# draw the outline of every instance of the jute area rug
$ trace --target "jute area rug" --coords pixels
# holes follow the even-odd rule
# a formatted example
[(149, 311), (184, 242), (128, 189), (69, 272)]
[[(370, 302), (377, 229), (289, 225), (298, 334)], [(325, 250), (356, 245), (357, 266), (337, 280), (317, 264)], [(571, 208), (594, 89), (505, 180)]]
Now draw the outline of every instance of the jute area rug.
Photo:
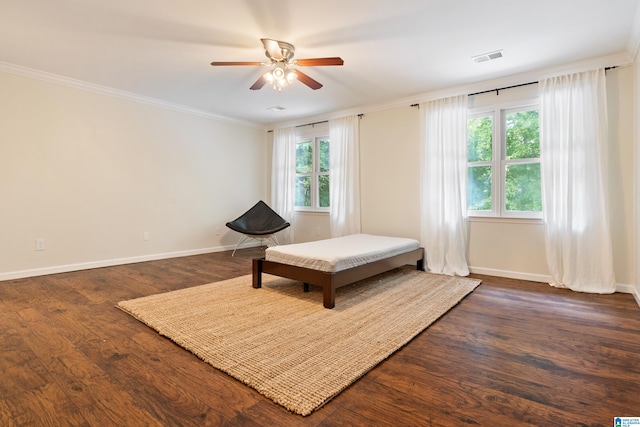
[(298, 415), (309, 415), (408, 342), (455, 305), (480, 284), (480, 280), (431, 274), (413, 269), (401, 268), (337, 290), (335, 309), (325, 309), (322, 304), (322, 288), (312, 286), (309, 293), (302, 292), (302, 283), (267, 275), (263, 275), (263, 289), (252, 289), (250, 275), (176, 291), (120, 302), (118, 307), (215, 367), (248, 385), (270, 399)]

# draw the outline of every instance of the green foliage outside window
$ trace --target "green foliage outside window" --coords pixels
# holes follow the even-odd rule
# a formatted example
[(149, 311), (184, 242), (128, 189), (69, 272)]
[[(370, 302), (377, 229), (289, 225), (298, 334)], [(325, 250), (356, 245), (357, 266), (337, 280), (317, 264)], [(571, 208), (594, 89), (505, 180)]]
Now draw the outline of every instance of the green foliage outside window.
[[(528, 110), (509, 113), (505, 115), (505, 125), (504, 157), (506, 162), (504, 173), (504, 207), (506, 211), (538, 212), (542, 209), (540, 162), (539, 119), (537, 110)], [(492, 186), (493, 126), (491, 115), (469, 119), (468, 124), (468, 188), (467, 201), (469, 210), (492, 211)]]
[(506, 114), (506, 159), (510, 160), (517, 159), (528, 159), (540, 157), (540, 147), (539, 128), (538, 111), (534, 110)]
[(468, 168), (468, 192), (467, 207), (469, 210), (488, 211), (492, 210), (491, 171), (491, 166), (476, 166)]
[[(540, 162), (535, 163), (513, 164), (506, 166), (505, 177), (505, 206), (508, 211), (542, 211), (541, 181)], [(506, 114), (506, 160), (523, 159), (540, 159), (539, 115), (537, 110), (523, 111)]]
[[(538, 161), (534, 163), (512, 164), (506, 166), (505, 175), (505, 207), (507, 211), (542, 211), (540, 162)], [(510, 113), (505, 116), (506, 136), (506, 160), (525, 159), (540, 159), (539, 117), (537, 109)]]
[(319, 141), (319, 171), (320, 175), (318, 177), (318, 207), (327, 208), (330, 206), (329, 181), (329, 168), (330, 162), (329, 145), (329, 141), (324, 139)]
[(532, 163), (530, 164), (518, 164), (508, 165), (506, 168), (505, 206), (507, 211), (541, 211), (541, 184), (540, 163)]
[(492, 161), (492, 150), (493, 122), (492, 117), (488, 116), (473, 118), (468, 121), (468, 162), (485, 161)]
[(329, 140), (319, 140), (319, 172), (322, 173), (329, 172), (329, 162), (330, 158), (329, 151)]
[(305, 207), (311, 207), (311, 176), (308, 174), (311, 174), (313, 170), (313, 141), (307, 141), (296, 144), (296, 174), (300, 174), (296, 178), (294, 206)]
[(319, 207), (326, 208), (330, 207), (329, 186), (329, 175), (321, 175), (318, 177), (319, 185)]
[[(330, 207), (329, 183), (329, 167), (330, 163), (329, 150), (329, 140), (323, 139), (319, 139), (316, 144), (315, 140), (301, 142), (296, 145), (296, 171), (295, 198), (294, 205), (300, 207), (313, 208), (312, 204), (314, 199), (313, 195), (314, 187), (317, 186), (317, 198), (316, 207), (325, 208)], [(317, 157), (317, 162), (314, 162), (314, 150), (318, 150)], [(316, 183), (314, 186), (314, 179)]]
[(294, 205), (300, 207), (311, 207), (311, 176), (296, 176), (295, 194), (295, 198)]
[(301, 142), (296, 145), (296, 174), (307, 174), (312, 173), (313, 169), (313, 141), (304, 141), (306, 142)]
[[(493, 122), (492, 117), (488, 116), (473, 118), (468, 121), (468, 162), (489, 162), (492, 160), (493, 152), (492, 142), (493, 138)], [(468, 183), (467, 206), (468, 210), (488, 211), (492, 210), (492, 169), (490, 165), (482, 166), (470, 166), (468, 169)]]

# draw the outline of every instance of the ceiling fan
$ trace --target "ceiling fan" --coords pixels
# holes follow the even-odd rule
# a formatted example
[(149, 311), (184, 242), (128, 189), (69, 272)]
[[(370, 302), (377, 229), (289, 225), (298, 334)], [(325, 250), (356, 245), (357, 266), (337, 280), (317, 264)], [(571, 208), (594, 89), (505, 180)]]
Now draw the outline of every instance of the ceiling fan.
[(266, 55), (270, 62), (221, 62), (215, 61), (210, 64), (213, 66), (268, 66), (272, 68), (262, 75), (250, 88), (252, 90), (259, 90), (267, 83), (271, 83), (276, 90), (280, 91), (296, 79), (300, 81), (309, 87), (314, 90), (320, 89), (323, 85), (306, 74), (292, 67), (293, 66), (341, 66), (345, 62), (339, 57), (316, 58), (304, 59), (293, 59), (295, 49), (293, 45), (289, 43), (272, 39), (262, 38), (261, 40), (264, 46)]

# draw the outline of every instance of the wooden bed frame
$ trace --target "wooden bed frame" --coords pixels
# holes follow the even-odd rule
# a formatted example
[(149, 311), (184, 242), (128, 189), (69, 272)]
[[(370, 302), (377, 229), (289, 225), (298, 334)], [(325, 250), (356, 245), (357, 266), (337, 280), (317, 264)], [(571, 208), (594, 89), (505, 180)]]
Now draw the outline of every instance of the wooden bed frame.
[(404, 265), (415, 263), (418, 270), (423, 270), (424, 251), (422, 247), (414, 250), (363, 265), (335, 272), (328, 272), (271, 261), (267, 261), (265, 258), (253, 259), (252, 271), (254, 288), (262, 288), (262, 273), (283, 277), (304, 282), (306, 292), (309, 283), (323, 287), (323, 307), (330, 309), (335, 306), (335, 297), (336, 289), (366, 278), (371, 277)]

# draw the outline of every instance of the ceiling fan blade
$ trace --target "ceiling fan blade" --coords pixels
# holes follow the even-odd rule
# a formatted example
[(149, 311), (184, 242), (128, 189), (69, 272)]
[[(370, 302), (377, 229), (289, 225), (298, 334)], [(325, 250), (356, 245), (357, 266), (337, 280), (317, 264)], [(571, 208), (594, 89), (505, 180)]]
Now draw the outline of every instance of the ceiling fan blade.
[(250, 90), (258, 90), (262, 88), (267, 82), (266, 78), (263, 76), (261, 76), (250, 88)]
[(307, 75), (298, 70), (296, 70), (297, 78), (297, 80), (301, 81), (301, 82), (309, 87), (314, 90), (320, 89), (323, 85)]
[(328, 57), (326, 58), (319, 58), (299, 59), (294, 61), (295, 65), (304, 66), (342, 66), (345, 62), (339, 57)]
[(264, 64), (260, 62), (240, 62), (232, 61), (228, 62), (220, 61), (215, 61), (210, 63), (213, 66), (260, 66)]
[(270, 39), (262, 38), (261, 40), (267, 53), (269, 57), (275, 60), (279, 60), (283, 58), (280, 46), (278, 41)]

